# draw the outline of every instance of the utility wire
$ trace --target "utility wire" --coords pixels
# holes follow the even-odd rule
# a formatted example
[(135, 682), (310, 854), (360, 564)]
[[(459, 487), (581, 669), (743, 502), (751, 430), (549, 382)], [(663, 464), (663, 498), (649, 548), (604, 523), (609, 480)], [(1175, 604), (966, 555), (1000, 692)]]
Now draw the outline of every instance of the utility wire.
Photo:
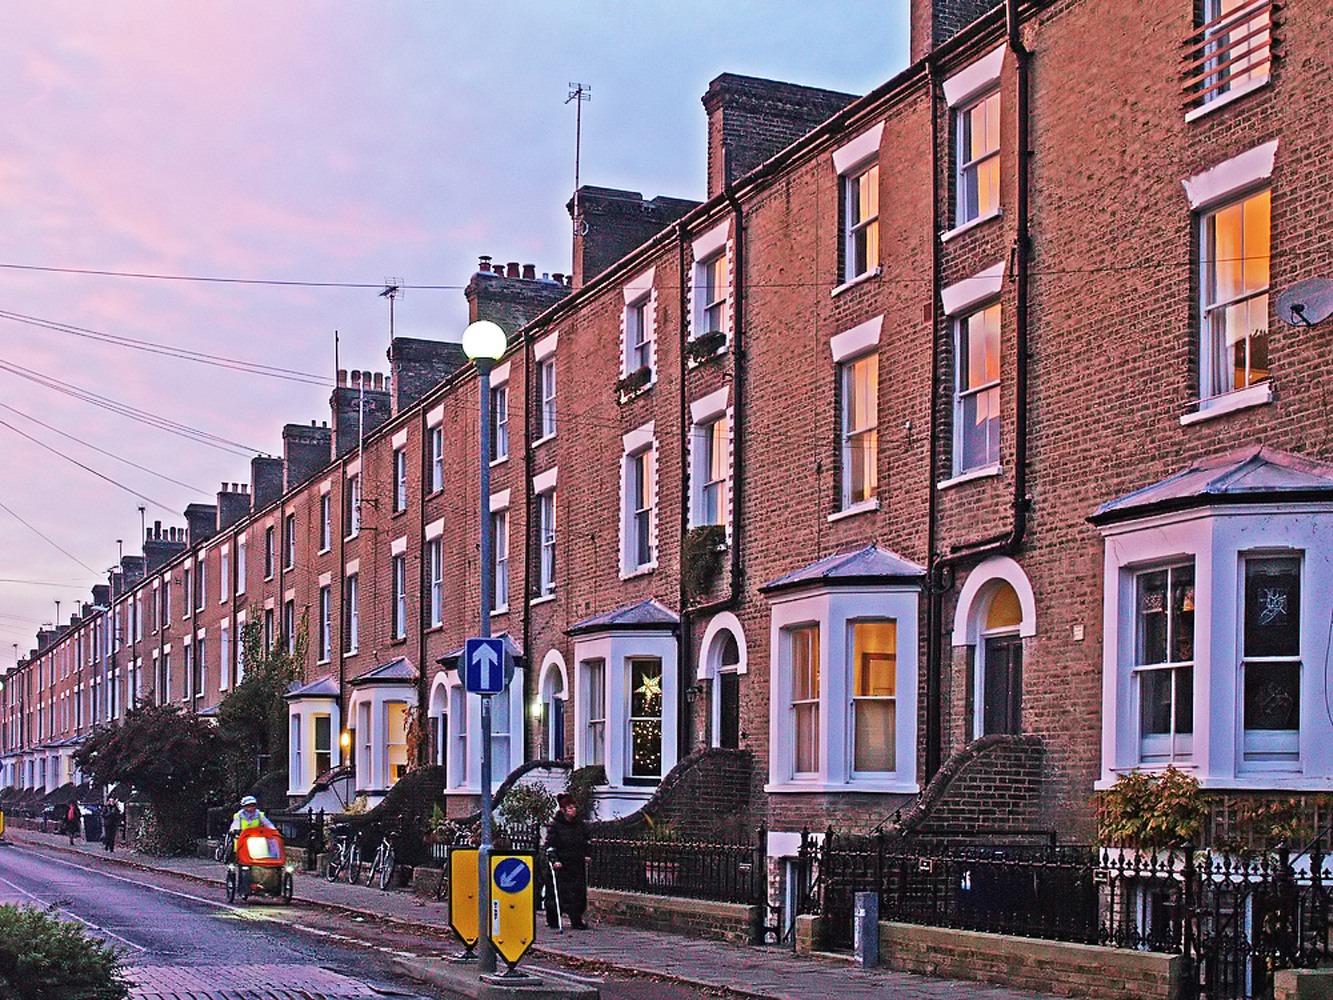
[(149, 497), (129, 487), (28, 434), (0, 418), (0, 426), (7, 428), (22, 437), (91, 474), (130, 494), (171, 514), (176, 513), (170, 506)]
[(261, 455), (262, 451), (169, 419), (145, 410), (130, 406), (16, 364), (0, 359), (0, 371), (6, 371), (53, 390), (148, 425), (221, 450), (244, 456)]
[(53, 547), (92, 574), (96, 576), (98, 572), (68, 551), (23, 518), (0, 500), (0, 510), (3, 510)]
[(175, 479), (132, 461), (59, 429), (17, 409), (5, 403), (0, 403), (0, 407), (20, 416), (50, 431), (109, 457), (168, 482), (196, 493), (206, 493), (207, 491)]
[[(5, 263), (0, 263), (0, 269), (65, 274), (118, 277), (167, 281), (290, 287), (369, 289), (382, 290), (385, 282), (348, 282), (304, 280), (256, 279), (219, 276), (182, 275), (64, 267), (55, 267)], [(410, 286), (415, 290), (462, 290), (467, 286), (454, 284), (425, 284)]]
[(0, 309), (0, 317), (11, 321), (145, 352), (248, 373), (318, 385), (326, 385), (327, 379), (320, 375), (226, 357), (103, 332)]

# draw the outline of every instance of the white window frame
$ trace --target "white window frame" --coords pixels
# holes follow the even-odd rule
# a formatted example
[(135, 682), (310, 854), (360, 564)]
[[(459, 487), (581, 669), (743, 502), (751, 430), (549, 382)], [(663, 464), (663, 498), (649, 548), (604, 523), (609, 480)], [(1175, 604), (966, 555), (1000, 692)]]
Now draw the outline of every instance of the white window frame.
[(431, 463), (431, 484), (430, 492), (434, 493), (443, 489), (444, 481), (443, 465), (444, 455), (444, 436), (443, 427), (438, 424), (429, 428), (429, 436)]
[(344, 612), (346, 643), (346, 647), (343, 652), (344, 656), (355, 654), (359, 648), (359, 572), (347, 573), (344, 579)]
[(361, 475), (358, 467), (357, 472), (350, 472), (345, 476), (344, 491), (344, 539), (349, 540), (358, 536), (360, 532), (361, 518), (362, 488)]
[(545, 597), (554, 594), (556, 587), (556, 574), (558, 515), (556, 488), (553, 486), (537, 494), (538, 518), (538, 597)]
[[(1245, 791), (1325, 791), (1333, 780), (1333, 724), (1323, 710), (1330, 680), (1320, 667), (1331, 653), (1326, 596), (1333, 591), (1333, 566), (1321, 556), (1333, 525), (1333, 503), (1288, 502), (1278, 506), (1238, 504), (1158, 514), (1100, 527), (1104, 538), (1103, 599), (1102, 775), (1096, 787), (1108, 788), (1120, 774), (1136, 769), (1153, 770), (1165, 764), (1142, 761), (1138, 736), (1139, 709), (1133, 666), (1134, 577), (1141, 567), (1192, 560), (1195, 566), (1194, 734), (1191, 771), (1203, 788)], [(1300, 727), (1294, 750), (1265, 756), (1244, 753), (1244, 564), (1247, 557), (1286, 556), (1302, 558), (1300, 636)]]
[(325, 583), (320, 586), (318, 593), (318, 639), (317, 662), (326, 663), (330, 661), (331, 657), (331, 586)]
[(508, 382), (502, 381), (498, 383), (492, 382), (490, 389), (490, 406), (491, 464), (495, 465), (508, 459), (509, 452), (508, 411)]
[[(1235, 210), (1241, 211), (1241, 252), (1246, 261), (1241, 267), (1242, 274), (1247, 269), (1252, 250), (1246, 243), (1245, 215), (1252, 210), (1261, 211), (1268, 217), (1267, 230), (1271, 223), (1271, 189), (1264, 187), (1199, 212), (1200, 363), (1199, 384), (1201, 400), (1206, 403), (1232, 394), (1254, 389), (1271, 378), (1271, 369), (1265, 369), (1255, 376), (1253, 365), (1254, 326), (1252, 322), (1242, 337), (1235, 337), (1228, 323), (1228, 315), (1239, 307), (1262, 310), (1265, 334), (1270, 327), (1269, 280), (1248, 285), (1245, 277), (1241, 278), (1242, 289), (1229, 298), (1219, 297), (1216, 290), (1218, 279), (1218, 259), (1217, 234), (1219, 217)], [(1232, 342), (1238, 346), (1243, 339), (1245, 346), (1245, 385), (1236, 384), (1235, 367), (1228, 359), (1228, 347)], [(1271, 261), (1271, 229), (1269, 242), (1263, 253), (1263, 270), (1268, 271)]]
[(406, 511), (408, 503), (407, 460), (407, 452), (405, 447), (393, 448), (392, 455), (393, 479), (393, 513), (400, 513)]
[(394, 552), (391, 557), (391, 641), (405, 641), (407, 632), (406, 552)]
[[(1179, 765), (1193, 756), (1193, 723), (1188, 732), (1182, 732), (1178, 721), (1177, 680), (1181, 672), (1189, 671), (1191, 692), (1194, 679), (1194, 654), (1187, 660), (1171, 659), (1171, 641), (1181, 627), (1172, 608), (1173, 583), (1184, 570), (1194, 577), (1195, 565), (1191, 560), (1171, 560), (1163, 563), (1138, 567), (1133, 575), (1134, 605), (1134, 654), (1135, 694), (1139, 708), (1140, 758), (1146, 765), (1167, 763)], [(1167, 581), (1163, 611), (1166, 623), (1167, 658), (1159, 662), (1145, 663), (1142, 648), (1143, 614), (1143, 589), (1146, 578), (1159, 573), (1166, 573)], [(1146, 709), (1144, 691), (1148, 678), (1165, 673), (1171, 686), (1171, 719), (1167, 734), (1148, 734), (1143, 731), (1143, 714)], [(1193, 627), (1197, 636), (1197, 618), (1196, 614)], [(1191, 720), (1194, 706), (1190, 704)], [(1192, 649), (1198, 648), (1192, 640)]]
[(503, 506), (492, 506), (490, 514), (490, 529), (492, 533), (493, 580), (492, 613), (497, 614), (507, 612), (509, 608), (509, 513), (507, 503)]
[[(691, 243), (691, 256), (694, 263), (691, 269), (689, 339), (696, 339), (714, 332), (722, 332), (729, 343), (730, 337), (730, 308), (731, 292), (730, 269), (729, 222), (724, 222), (698, 237)], [(710, 313), (716, 314), (716, 326), (709, 323)]]
[[(842, 203), (842, 242), (843, 264), (841, 278), (843, 285), (880, 272), (879, 233), (879, 164), (877, 159), (840, 176)], [(865, 214), (862, 214), (863, 194), (865, 203)]]
[[(689, 524), (691, 528), (712, 525), (724, 526), (728, 540), (731, 533), (732, 450), (732, 415), (728, 388), (722, 388), (696, 401), (690, 405), (691, 429), (689, 442), (690, 484)], [(716, 496), (716, 517), (709, 517), (710, 493)]]
[(332, 537), (331, 495), (327, 490), (320, 493), (319, 502), (320, 532), (320, 554), (331, 550)]
[[(770, 698), (770, 769), (765, 791), (782, 793), (877, 792), (913, 794), (919, 791), (916, 762), (917, 720), (919, 588), (908, 584), (887, 584), (883, 586), (815, 589), (773, 594), (770, 621), (770, 691), (783, 693)], [(893, 771), (859, 773), (853, 769), (852, 680), (853, 623), (861, 621), (896, 621), (896, 724)], [(795, 718), (790, 693), (794, 690), (789, 635), (793, 628), (818, 625), (819, 656), (818, 763), (814, 772), (796, 772)]]
[[(223, 546), (220, 551), (219, 562), (219, 603), (224, 603), (231, 597), (230, 546)], [(131, 633), (137, 640), (136, 628), (132, 628)]]
[(296, 563), (296, 550), (297, 546), (296, 529), (296, 514), (294, 510), (284, 513), (283, 522), (283, 570), (294, 570)]
[(537, 367), (537, 381), (539, 412), (538, 442), (545, 441), (555, 436), (557, 432), (556, 398), (557, 382), (554, 355), (539, 360)]
[[(839, 408), (841, 475), (840, 491), (842, 511), (877, 502), (878, 490), (878, 433), (879, 355), (877, 350), (842, 361), (838, 367), (840, 404)], [(868, 400), (869, 410), (864, 421), (857, 422), (852, 405), (854, 392), (863, 375), (867, 383), (862, 389)], [(861, 473), (864, 495), (858, 495), (853, 489), (853, 471), (858, 465)]]
[[(954, 155), (954, 199), (952, 216), (955, 228), (942, 235), (945, 240), (1001, 214), (999, 195), (1002, 169), (997, 169), (995, 190), (996, 204), (991, 212), (981, 211), (979, 203), (977, 214), (971, 215), (967, 212), (964, 193), (968, 172), (1000, 156), (998, 130), (995, 150), (976, 158), (967, 157), (964, 147), (963, 122), (966, 113), (992, 99), (999, 100), (1001, 75), (1006, 46), (999, 46), (943, 81), (943, 90), (945, 101), (950, 110), (950, 126)], [(997, 109), (997, 118), (1002, 108)]]
[(246, 591), (247, 561), (248, 542), (246, 536), (242, 536), (237, 540), (236, 551), (236, 568), (234, 592), (237, 596), (244, 595)]
[[(657, 565), (657, 449), (652, 423), (624, 436), (621, 469), (621, 578), (627, 577), (655, 569)], [(641, 542), (647, 545), (647, 560), (640, 560)], [(644, 479), (650, 480), (645, 487)]]
[[(952, 322), (954, 335), (953, 452), (953, 474), (957, 476), (1000, 467), (1002, 442), (1001, 396), (1003, 340), (1003, 316), (1001, 303), (997, 300), (982, 305), (954, 318)], [(993, 309), (995, 326), (995, 377), (973, 384), (964, 384), (964, 339), (970, 332), (969, 325), (974, 318), (986, 323)], [(979, 456), (966, 454), (964, 430), (965, 408), (970, 400), (978, 400), (984, 396), (994, 403), (995, 438), (992, 455), (989, 446), (985, 454)]]
[[(1187, 112), (1184, 120), (1188, 122), (1266, 85), (1271, 79), (1273, 54), (1272, 11), (1262, 0), (1241, 0), (1226, 11), (1227, 0), (1204, 0), (1199, 27), (1203, 36), (1202, 52), (1207, 59), (1202, 68), (1202, 87), (1207, 91), (1198, 97), (1199, 105)], [(1238, 34), (1242, 40), (1234, 49), (1229, 41), (1232, 34)]]
[(429, 627), (434, 628), (443, 624), (443, 537), (436, 537), (426, 542), (427, 559), (429, 579)]

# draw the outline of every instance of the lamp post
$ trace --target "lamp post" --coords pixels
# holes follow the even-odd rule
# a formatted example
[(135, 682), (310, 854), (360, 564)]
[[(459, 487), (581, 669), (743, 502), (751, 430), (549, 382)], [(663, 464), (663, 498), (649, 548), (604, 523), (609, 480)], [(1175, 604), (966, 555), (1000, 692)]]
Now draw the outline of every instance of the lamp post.
[[(490, 373), (495, 363), (504, 355), (507, 337), (498, 325), (485, 319), (470, 324), (463, 333), (462, 345), (465, 355), (474, 363), (478, 376), (479, 418), (480, 604), (480, 638), (490, 638), (494, 586), (493, 565), (493, 537), (489, 505), (491, 448), (490, 433)], [(490, 895), (490, 856), (492, 847), (491, 728), (491, 696), (483, 694), (481, 698), (480, 740), (480, 799), (481, 825), (478, 855), (479, 879), (478, 968), (483, 973), (494, 973), (496, 968), (495, 953), (489, 937)]]

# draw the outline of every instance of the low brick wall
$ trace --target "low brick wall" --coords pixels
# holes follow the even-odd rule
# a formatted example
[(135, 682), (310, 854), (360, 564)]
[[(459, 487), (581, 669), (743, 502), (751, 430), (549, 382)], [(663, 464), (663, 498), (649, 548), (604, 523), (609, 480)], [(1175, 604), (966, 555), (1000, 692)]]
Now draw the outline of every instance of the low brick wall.
[(759, 906), (723, 903), (675, 897), (667, 897), (612, 890), (589, 888), (589, 911), (596, 920), (604, 923), (671, 932), (702, 939), (723, 941), (736, 944), (748, 944), (757, 941), (761, 929), (762, 912)]
[(1333, 1000), (1333, 969), (1305, 970), (1293, 970), (1278, 970), (1274, 974), (1274, 1000)]
[[(1175, 1000), (1179, 995), (1181, 956), (959, 930), (880, 922), (880, 962), (884, 967), (917, 974), (976, 981), (1073, 997), (1087, 997), (1099, 1000)], [(796, 940), (798, 952), (807, 953), (818, 946), (819, 918), (803, 916), (797, 918)]]

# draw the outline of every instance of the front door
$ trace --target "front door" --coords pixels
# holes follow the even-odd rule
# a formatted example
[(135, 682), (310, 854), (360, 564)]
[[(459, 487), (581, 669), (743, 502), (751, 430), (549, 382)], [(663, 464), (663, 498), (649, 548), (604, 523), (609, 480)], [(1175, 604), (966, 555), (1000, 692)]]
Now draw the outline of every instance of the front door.
[(1018, 734), (1021, 730), (1021, 699), (1022, 639), (1017, 636), (1000, 636), (985, 638), (983, 650), (983, 730), (982, 735), (997, 734)]

